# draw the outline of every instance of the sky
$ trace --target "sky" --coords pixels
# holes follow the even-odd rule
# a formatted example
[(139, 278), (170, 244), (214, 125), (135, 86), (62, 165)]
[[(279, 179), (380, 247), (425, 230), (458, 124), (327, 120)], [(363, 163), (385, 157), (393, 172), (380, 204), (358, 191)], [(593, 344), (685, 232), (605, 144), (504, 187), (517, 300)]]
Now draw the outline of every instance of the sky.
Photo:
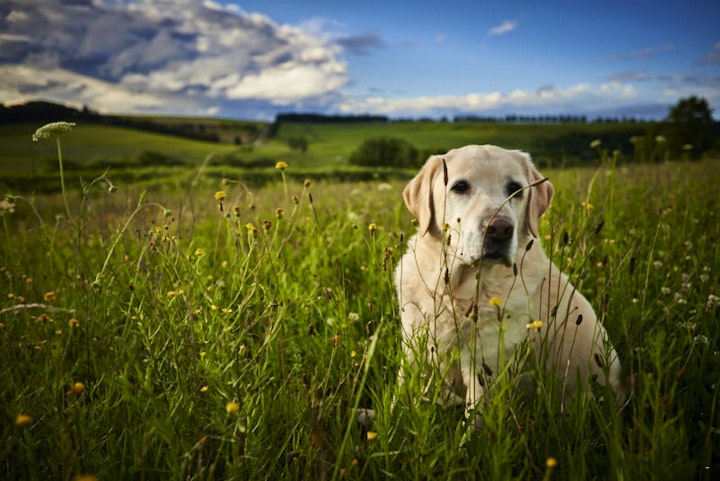
[(720, 3), (715, 0), (607, 1), (603, 2), (515, 0), (505, 1), (347, 0), (1, 0), (0, 5), (0, 102), (7, 105), (33, 100), (46, 100), (90, 108), (106, 114), (163, 114), (270, 120), (279, 112), (386, 115), (392, 118), (528, 115), (582, 115), (662, 119), (679, 99), (693, 95), (706, 98), (712, 107), (720, 110)]

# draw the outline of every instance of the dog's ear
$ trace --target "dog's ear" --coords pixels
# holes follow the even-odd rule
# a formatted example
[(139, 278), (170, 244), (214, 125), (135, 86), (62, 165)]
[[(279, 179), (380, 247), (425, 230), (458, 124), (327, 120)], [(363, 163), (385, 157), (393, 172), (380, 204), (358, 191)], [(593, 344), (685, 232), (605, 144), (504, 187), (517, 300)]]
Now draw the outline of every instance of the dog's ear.
[(426, 162), (417, 175), (408, 183), (403, 192), (403, 197), (407, 207), (417, 220), (420, 234), (423, 236), (429, 232), (432, 236), (440, 236), (440, 231), (436, 223), (435, 219), (433, 191), (433, 184), (434, 180), (442, 166), (442, 156), (431, 156)]
[[(548, 179), (528, 189), (528, 195), (526, 215), (526, 223), (529, 233), (536, 238), (538, 237), (538, 228), (540, 216), (546, 211), (549, 206), (554, 193), (554, 187)], [(540, 181), (544, 178), (535, 167), (529, 154), (522, 152), (518, 152), (523, 158), (526, 165), (528, 181), (531, 184)]]

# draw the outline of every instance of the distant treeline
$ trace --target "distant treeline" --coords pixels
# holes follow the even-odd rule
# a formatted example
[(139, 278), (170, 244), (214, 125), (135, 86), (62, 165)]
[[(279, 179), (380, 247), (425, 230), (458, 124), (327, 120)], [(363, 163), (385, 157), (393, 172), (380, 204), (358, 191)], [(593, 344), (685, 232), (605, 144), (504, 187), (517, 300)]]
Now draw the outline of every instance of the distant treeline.
[(310, 113), (279, 113), (275, 119), (275, 123), (289, 122), (304, 123), (346, 123), (369, 122), (389, 122), (389, 117), (380, 115), (326, 115)]
[(490, 123), (553, 124), (576, 124), (599, 123), (649, 123), (649, 121), (632, 117), (598, 117), (591, 119), (584, 115), (521, 115), (511, 114), (504, 116), (475, 116), (471, 115), (454, 117), (454, 122), (475, 122)]
[(17, 105), (9, 106), (0, 105), (0, 124), (24, 123), (33, 122), (49, 122), (58, 121), (71, 122), (77, 120), (91, 120), (98, 123), (104, 117), (86, 106), (81, 109), (78, 109), (48, 102), (36, 101)]
[(270, 125), (267, 133), (270, 138), (275, 137), (280, 128), (283, 123), (366, 123), (370, 122), (381, 123), (386, 123), (390, 120), (387, 116), (369, 115), (328, 115), (309, 113), (281, 113), (276, 115), (274, 122)]

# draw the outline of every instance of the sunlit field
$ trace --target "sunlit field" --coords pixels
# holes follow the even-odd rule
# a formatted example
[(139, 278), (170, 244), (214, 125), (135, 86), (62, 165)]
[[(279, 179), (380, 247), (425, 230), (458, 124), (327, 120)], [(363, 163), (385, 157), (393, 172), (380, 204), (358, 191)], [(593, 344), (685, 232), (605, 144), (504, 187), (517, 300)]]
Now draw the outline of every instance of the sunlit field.
[[(489, 479), (718, 479), (720, 475), (720, 220), (720, 162), (711, 160), (647, 165), (605, 165), (593, 169), (543, 170), (557, 189), (551, 209), (543, 218), (540, 236), (546, 250), (593, 304), (620, 356), (631, 393), (620, 407), (611, 398), (584, 394), (563, 405), (552, 389), (540, 390), (532, 401), (518, 395), (511, 380), (500, 384), (482, 408), (486, 426), (469, 434), (460, 409), (446, 409), (423, 399), (423, 380), (409, 372), (402, 387), (395, 377), (403, 365), (398, 307), (393, 282), (393, 269), (415, 228), (401, 198), (404, 180), (343, 183), (317, 180), (291, 181), (293, 162), (267, 167), (268, 185), (254, 188), (239, 177), (207, 178), (200, 167), (193, 177), (170, 188), (147, 191), (114, 185), (112, 176), (83, 180), (64, 172), (65, 190), (52, 195), (10, 194), (0, 201), (0, 296), (0, 479), (75, 479), (84, 474), (99, 479)], [(356, 424), (353, 409), (372, 406), (378, 415), (369, 429)], [(544, 372), (532, 373), (540, 386), (553, 381)]]

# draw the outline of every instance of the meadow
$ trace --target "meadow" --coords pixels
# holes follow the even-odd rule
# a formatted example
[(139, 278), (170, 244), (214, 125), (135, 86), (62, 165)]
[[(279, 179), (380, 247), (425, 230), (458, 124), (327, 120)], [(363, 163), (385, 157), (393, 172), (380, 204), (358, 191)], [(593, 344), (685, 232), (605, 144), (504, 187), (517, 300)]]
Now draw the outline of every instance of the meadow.
[[(598, 168), (542, 169), (557, 188), (552, 207), (542, 220), (541, 237), (546, 250), (595, 306), (625, 366), (630, 393), (623, 405), (587, 393), (563, 404), (552, 389), (539, 389), (533, 401), (519, 397), (511, 378), (498, 380), (496, 394), (482, 406), (486, 427), (468, 436), (461, 410), (446, 409), (422, 398), (423, 380), (409, 371), (402, 387), (395, 380), (403, 365), (393, 270), (414, 227), (400, 196), (405, 180), (339, 182), (315, 179), (295, 180), (293, 160), (265, 168), (268, 182), (254, 186), (230, 169), (220, 178), (201, 165), (169, 187), (152, 189), (113, 183), (112, 171), (93, 180), (57, 169), (53, 181), (66, 187), (54, 193), (32, 195), (8, 191), (1, 202), (0, 393), (0, 479), (495, 479), (718, 479), (720, 475), (720, 328), (720, 195), (720, 164), (717, 160), (641, 165), (613, 164), (606, 159)], [(368, 430), (356, 424), (353, 408), (374, 407), (378, 416)], [(531, 370), (537, 386), (550, 386), (553, 379), (541, 370)], [(441, 387), (433, 384), (423, 397), (433, 399)]]

